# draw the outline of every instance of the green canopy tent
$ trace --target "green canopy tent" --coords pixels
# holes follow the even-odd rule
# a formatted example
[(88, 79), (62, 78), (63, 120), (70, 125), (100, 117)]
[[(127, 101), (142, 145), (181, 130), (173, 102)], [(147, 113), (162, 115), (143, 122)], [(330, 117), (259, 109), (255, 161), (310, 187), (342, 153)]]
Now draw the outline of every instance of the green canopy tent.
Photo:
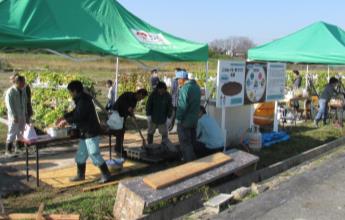
[[(208, 61), (208, 48), (207, 44), (196, 43), (173, 36), (154, 27), (143, 21), (131, 13), (115, 0), (19, 0), (0, 0), (0, 49), (6, 48), (33, 49), (47, 49), (55, 51), (59, 53), (64, 52), (79, 52), (110, 55), (130, 59), (146, 61)], [(118, 71), (118, 58), (117, 65), (116, 74)]]
[[(334, 25), (323, 22), (316, 22), (296, 32), (284, 37), (271, 42), (248, 50), (248, 60), (253, 61), (289, 62), (294, 63), (314, 64), (335, 65), (345, 65), (345, 31)], [(307, 74), (309, 69), (307, 64)], [(329, 76), (329, 66), (328, 68), (328, 78)]]
[(317, 22), (285, 37), (279, 39), (271, 42), (248, 50), (248, 59), (255, 61), (273, 61), (299, 63), (335, 65), (345, 64), (345, 31), (334, 25), (323, 22)]

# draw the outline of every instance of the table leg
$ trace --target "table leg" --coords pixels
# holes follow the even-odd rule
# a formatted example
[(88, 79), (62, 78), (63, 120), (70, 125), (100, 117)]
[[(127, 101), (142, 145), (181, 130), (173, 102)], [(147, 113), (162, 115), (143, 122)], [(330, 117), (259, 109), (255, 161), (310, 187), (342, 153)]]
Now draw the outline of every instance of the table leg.
[(29, 180), (29, 162), (28, 164), (29, 157), (28, 159), (29, 156), (28, 151), (28, 147), (29, 146), (25, 145), (26, 153), (26, 173), (27, 183)]
[(38, 188), (39, 186), (39, 149), (38, 145), (34, 145), (36, 146), (36, 184)]
[(112, 137), (110, 133), (109, 136), (109, 156), (111, 161), (112, 157), (112, 148), (111, 150), (112, 146), (112, 142), (111, 137)]

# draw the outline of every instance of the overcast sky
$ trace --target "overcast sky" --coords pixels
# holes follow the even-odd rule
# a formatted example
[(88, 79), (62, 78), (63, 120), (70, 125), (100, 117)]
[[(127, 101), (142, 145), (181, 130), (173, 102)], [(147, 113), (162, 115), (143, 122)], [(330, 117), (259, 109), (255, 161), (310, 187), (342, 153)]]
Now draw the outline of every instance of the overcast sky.
[(318, 21), (325, 21), (329, 23), (335, 24), (345, 29), (345, 0), (262, 0), (258, 1), (240, 0), (215, 0), (211, 1), (203, 0), (175, 0), (171, 1), (165, 0), (119, 0), (120, 3), (130, 11), (139, 17), (152, 25), (177, 36), (200, 42), (209, 42), (216, 38), (223, 38), (229, 36), (247, 36), (259, 44), (267, 42), (293, 32), (305, 26)]

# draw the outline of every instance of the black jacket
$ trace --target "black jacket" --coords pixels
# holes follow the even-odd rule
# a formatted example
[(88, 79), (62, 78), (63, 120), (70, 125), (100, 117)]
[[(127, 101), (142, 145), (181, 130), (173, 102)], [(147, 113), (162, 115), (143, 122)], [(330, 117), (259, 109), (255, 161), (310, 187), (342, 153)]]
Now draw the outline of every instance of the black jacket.
[(135, 93), (131, 92), (125, 92), (119, 97), (113, 106), (113, 110), (114, 110), (118, 111), (120, 116), (126, 118), (129, 116), (131, 116), (131, 114), (128, 110), (131, 106), (133, 109), (135, 108), (137, 104), (137, 100), (135, 96)]
[(171, 117), (172, 113), (172, 100), (171, 95), (167, 92), (166, 92), (162, 95), (160, 95), (156, 89), (149, 97), (146, 106), (146, 114), (147, 116), (151, 116), (152, 122), (159, 125), (165, 123), (167, 119)]
[(64, 117), (67, 121), (70, 124), (74, 123), (80, 131), (81, 135), (81, 138), (89, 138), (97, 136), (100, 134), (101, 130), (100, 124), (97, 115), (94, 104), (92, 100), (92, 97), (82, 92), (78, 97), (74, 98), (74, 101), (76, 106), (74, 110), (64, 115)]

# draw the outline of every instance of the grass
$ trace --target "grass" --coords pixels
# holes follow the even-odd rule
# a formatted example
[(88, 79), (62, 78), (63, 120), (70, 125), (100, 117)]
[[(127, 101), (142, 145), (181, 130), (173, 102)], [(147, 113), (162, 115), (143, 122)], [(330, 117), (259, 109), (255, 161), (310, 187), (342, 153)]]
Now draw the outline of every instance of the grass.
[(45, 206), (44, 213), (76, 214), (80, 214), (82, 219), (112, 219), (113, 207), (115, 201), (117, 188), (115, 185), (111, 187), (107, 187), (93, 192), (82, 192), (80, 187), (69, 190), (64, 192), (56, 190), (48, 190), (43, 188), (34, 193), (14, 196), (6, 199), (4, 204), (7, 212), (36, 213), (40, 203), (44, 202)]
[(260, 158), (258, 169), (265, 167), (301, 153), (308, 150), (316, 147), (341, 137), (343, 136), (344, 132), (342, 129), (337, 129), (330, 125), (325, 126), (318, 128), (314, 128), (313, 123), (305, 123), (295, 127), (291, 127), (291, 131), (286, 131), (290, 134), (290, 139), (291, 140), (274, 145), (270, 148), (266, 148), (262, 150), (257, 154)]
[(7, 126), (1, 123), (0, 124), (0, 154), (3, 154), (4, 152), (5, 145), (7, 132)]
[[(117, 186), (112, 186), (93, 192), (82, 192), (80, 187), (71, 188), (64, 191), (54, 190), (43, 187), (32, 193), (19, 195), (14, 195), (6, 198), (5, 203), (6, 210), (12, 212), (27, 212), (34, 213), (38, 208), (40, 203), (44, 202), (46, 205), (45, 211), (52, 213), (80, 213), (82, 219), (106, 219), (112, 217), (112, 209), (115, 201)], [(13, 69), (26, 70), (47, 70), (70, 72), (76, 72), (88, 75), (96, 81), (96, 88), (102, 91), (102, 98), (106, 93), (104, 86), (105, 80), (114, 78), (114, 69), (115, 65), (113, 57), (109, 57), (96, 61), (81, 63), (72, 62), (55, 55), (41, 54), (13, 53), (0, 53), (0, 59)], [(260, 157), (259, 168), (265, 167), (325, 143), (343, 136), (343, 131), (339, 129), (335, 129), (331, 126), (327, 126), (317, 129), (313, 128), (311, 123), (307, 123), (290, 128), (289, 132), (291, 136), (290, 141), (278, 144), (263, 150), (256, 154)], [(193, 72), (203, 71), (205, 68), (205, 63), (167, 63), (164, 65), (160, 66), (161, 72), (172, 74), (175, 67), (181, 66)], [(120, 73), (136, 72), (135, 73), (148, 71), (143, 69), (129, 61), (120, 60)], [(9, 72), (0, 72), (0, 90), (4, 91), (9, 85), (9, 76), (13, 73)], [(7, 130), (6, 126), (0, 124), (0, 154), (3, 149)], [(216, 69), (216, 60), (211, 60), (209, 66), (211, 75), (215, 75)], [(161, 64), (150, 62), (146, 64), (151, 67), (156, 67)], [(73, 55), (79, 57), (95, 57), (87, 55)], [(205, 197), (210, 196), (213, 192), (205, 193)], [(166, 205), (166, 203), (157, 205), (158, 207)]]

